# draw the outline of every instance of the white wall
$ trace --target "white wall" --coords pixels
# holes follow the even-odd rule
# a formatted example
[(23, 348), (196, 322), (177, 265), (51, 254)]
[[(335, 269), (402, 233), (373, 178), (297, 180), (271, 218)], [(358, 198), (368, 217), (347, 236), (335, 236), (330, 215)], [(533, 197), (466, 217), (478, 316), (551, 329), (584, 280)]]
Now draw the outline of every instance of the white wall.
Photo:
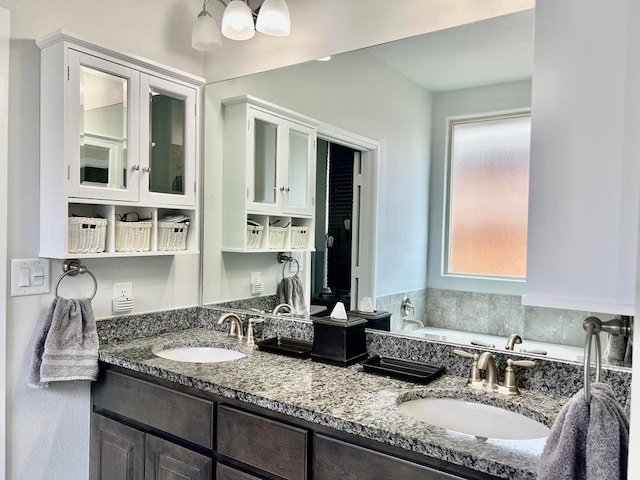
[[(9, 82), (9, 53), (10, 31), (10, 12), (0, 7), (0, 193), (0, 225), (7, 225), (7, 207), (8, 201), (7, 190), (8, 180), (7, 176), (8, 170), (8, 120)], [(0, 476), (4, 477), (6, 461), (5, 435), (6, 429), (6, 370), (4, 366), (6, 362), (6, 313), (7, 275), (0, 276), (0, 423)], [(0, 272), (6, 272), (7, 248), (7, 241), (6, 228), (1, 228), (0, 233)]]
[(433, 108), (432, 147), (429, 220), (429, 250), (428, 287), (433, 288), (517, 295), (524, 293), (524, 282), (480, 280), (442, 275), (443, 242), (445, 191), (447, 160), (447, 140), (448, 118), (471, 115), (479, 115), (518, 110), (531, 109), (531, 79), (521, 81), (433, 94)]
[[(428, 201), (431, 100), (430, 94), (369, 55), (353, 53), (336, 57), (330, 62), (313, 62), (206, 86), (205, 203), (204, 287), (205, 301), (222, 300), (229, 291), (248, 290), (249, 269), (257, 268), (256, 262), (264, 263), (259, 268), (271, 268), (265, 279), (265, 293), (275, 293), (275, 281), (279, 280), (280, 268), (274, 257), (264, 261), (264, 255), (224, 254), (219, 278), (215, 255), (220, 247), (221, 204), (222, 130), (220, 99), (245, 94), (249, 94), (346, 130), (377, 140), (381, 145), (377, 247), (377, 296), (426, 288), (426, 254)], [(237, 285), (229, 283), (237, 280)]]

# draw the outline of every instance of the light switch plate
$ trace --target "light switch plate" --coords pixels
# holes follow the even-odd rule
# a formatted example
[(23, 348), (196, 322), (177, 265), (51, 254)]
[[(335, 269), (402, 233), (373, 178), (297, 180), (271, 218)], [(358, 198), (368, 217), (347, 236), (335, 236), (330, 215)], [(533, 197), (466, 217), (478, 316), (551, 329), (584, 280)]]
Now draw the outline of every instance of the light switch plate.
[(50, 259), (40, 258), (33, 258), (29, 259), (11, 259), (11, 296), (20, 296), (46, 294), (51, 292), (50, 279)]

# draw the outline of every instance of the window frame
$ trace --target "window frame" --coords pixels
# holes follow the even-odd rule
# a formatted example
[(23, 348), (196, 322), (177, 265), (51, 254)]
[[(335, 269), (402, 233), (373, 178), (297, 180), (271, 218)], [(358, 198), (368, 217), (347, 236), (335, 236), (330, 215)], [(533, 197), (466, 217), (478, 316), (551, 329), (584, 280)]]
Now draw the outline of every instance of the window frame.
[(448, 271), (450, 254), (450, 225), (452, 178), (451, 172), (452, 164), (453, 130), (456, 125), (514, 118), (531, 117), (531, 108), (510, 111), (487, 113), (480, 113), (447, 117), (445, 160), (444, 191), (442, 225), (441, 265), (440, 272), (441, 276), (447, 278), (458, 278), (472, 280), (491, 281), (515, 283), (526, 283), (526, 277), (484, 274), (472, 274), (452, 272)]

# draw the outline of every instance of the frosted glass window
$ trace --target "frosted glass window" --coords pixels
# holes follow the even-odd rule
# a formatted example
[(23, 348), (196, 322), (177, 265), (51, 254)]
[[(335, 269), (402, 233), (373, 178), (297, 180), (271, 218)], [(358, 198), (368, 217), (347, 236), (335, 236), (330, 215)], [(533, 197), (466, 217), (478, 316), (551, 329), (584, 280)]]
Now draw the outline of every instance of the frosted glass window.
[(478, 276), (526, 277), (530, 132), (531, 121), (528, 115), (497, 117), (450, 122), (448, 230), (447, 273)]

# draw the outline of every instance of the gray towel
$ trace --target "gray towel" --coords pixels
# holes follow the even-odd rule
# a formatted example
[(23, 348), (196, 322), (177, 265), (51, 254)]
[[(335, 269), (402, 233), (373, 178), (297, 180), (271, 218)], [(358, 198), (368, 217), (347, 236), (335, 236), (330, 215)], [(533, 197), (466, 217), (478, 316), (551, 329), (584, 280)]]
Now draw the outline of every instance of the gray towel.
[(37, 336), (32, 356), (29, 374), (28, 385), (33, 388), (47, 388), (48, 386), (47, 382), (42, 382), (40, 376), (40, 371), (46, 338), (50, 329), (55, 310), (58, 302), (58, 298), (55, 298), (52, 302), (43, 320), (41, 329)]
[(290, 304), (293, 309), (293, 314), (308, 317), (309, 315), (305, 299), (301, 280), (298, 274), (296, 274), (291, 277), (283, 278), (279, 286), (279, 290), (280, 302)]
[(37, 339), (33, 355), (29, 381), (29, 385), (38, 388), (45, 388), (48, 382), (74, 380), (96, 380), (98, 371), (98, 337), (90, 299), (72, 300), (58, 297), (53, 302), (44, 320), (42, 330)]
[(626, 479), (629, 432), (629, 421), (610, 387), (602, 383), (596, 383), (591, 386), (592, 399), (590, 405), (586, 402), (583, 389), (576, 393), (563, 408), (557, 418), (544, 448), (538, 469), (538, 480), (622, 480)]

